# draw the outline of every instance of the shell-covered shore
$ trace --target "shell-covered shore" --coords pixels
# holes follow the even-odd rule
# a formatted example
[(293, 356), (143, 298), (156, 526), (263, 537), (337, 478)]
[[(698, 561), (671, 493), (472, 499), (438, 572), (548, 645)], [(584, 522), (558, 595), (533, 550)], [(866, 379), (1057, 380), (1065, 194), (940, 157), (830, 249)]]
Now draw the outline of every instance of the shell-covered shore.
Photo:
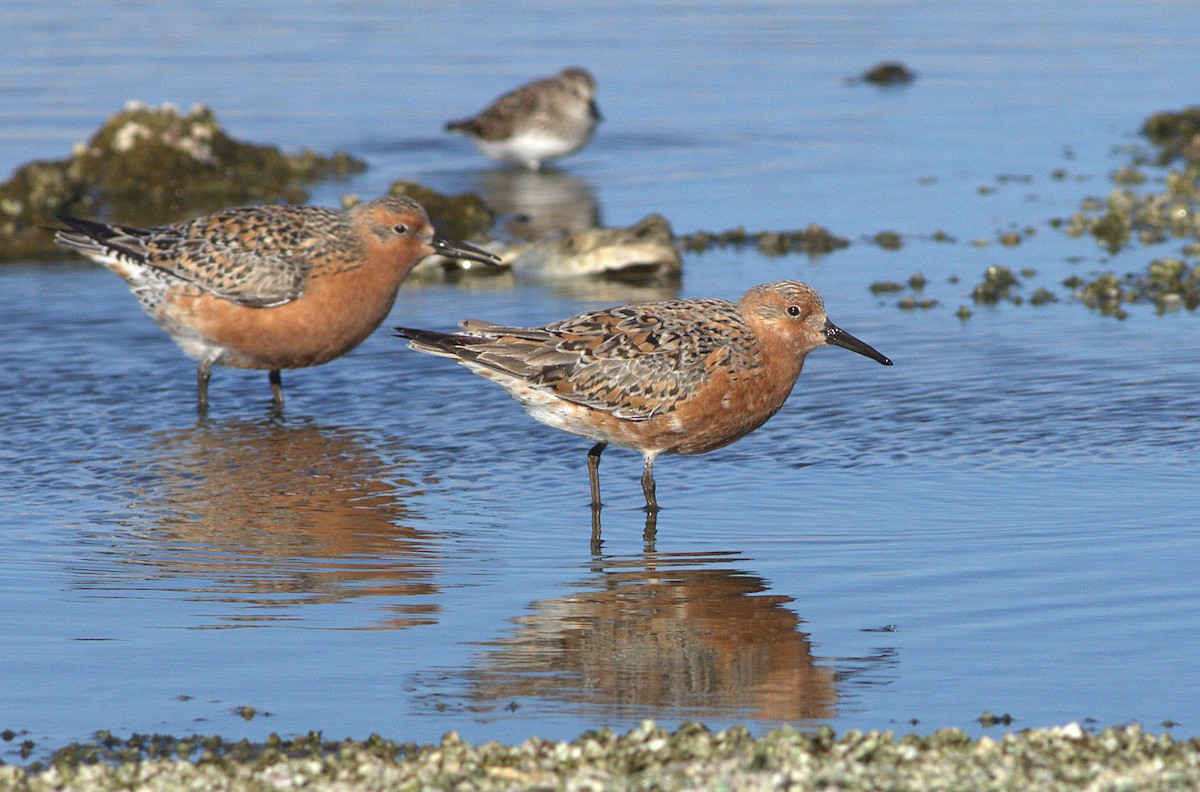
[(943, 729), (927, 736), (851, 731), (836, 736), (828, 726), (810, 733), (784, 727), (756, 739), (742, 726), (715, 732), (691, 723), (672, 732), (648, 722), (622, 736), (607, 730), (588, 732), (567, 743), (532, 738), (512, 747), (493, 742), (472, 746), (452, 731), (435, 746), (394, 742), (373, 736), (364, 741), (326, 742), (318, 732), (292, 741), (272, 738), (262, 745), (199, 737), (135, 736), (123, 742), (102, 734), (95, 743), (68, 746), (42, 765), (0, 767), (0, 790), (286, 790), (303, 788), (336, 790), (687, 789), (912, 790), (974, 790), (1179, 789), (1200, 787), (1200, 740), (1176, 741), (1169, 735), (1152, 735), (1135, 724), (1090, 732), (1076, 724), (973, 739), (959, 729)]

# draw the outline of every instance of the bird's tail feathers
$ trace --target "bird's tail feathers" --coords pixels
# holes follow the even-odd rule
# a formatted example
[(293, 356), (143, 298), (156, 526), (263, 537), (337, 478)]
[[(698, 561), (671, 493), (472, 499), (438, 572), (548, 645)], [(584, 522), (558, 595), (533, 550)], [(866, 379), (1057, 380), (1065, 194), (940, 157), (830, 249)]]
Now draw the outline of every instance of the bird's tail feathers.
[(73, 249), (90, 257), (110, 255), (115, 252), (137, 261), (145, 261), (145, 249), (142, 242), (148, 233), (142, 229), (103, 223), (73, 217), (66, 215), (57, 215), (55, 219), (73, 230), (55, 229), (55, 241), (64, 246)]

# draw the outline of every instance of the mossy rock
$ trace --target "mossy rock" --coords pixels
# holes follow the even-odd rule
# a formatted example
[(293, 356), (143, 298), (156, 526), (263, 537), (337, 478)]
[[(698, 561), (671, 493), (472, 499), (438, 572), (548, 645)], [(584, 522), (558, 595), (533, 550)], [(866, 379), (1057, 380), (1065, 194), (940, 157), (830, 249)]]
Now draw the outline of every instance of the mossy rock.
[(903, 238), (899, 233), (891, 231), (879, 231), (872, 239), (881, 249), (894, 251), (903, 248)]
[(878, 85), (903, 85), (912, 82), (916, 77), (915, 73), (903, 63), (896, 61), (888, 61), (879, 63), (866, 71), (861, 75), (860, 80)]
[(105, 218), (135, 226), (155, 226), (239, 204), (286, 202), (303, 203), (309, 198), (305, 186), (323, 179), (363, 171), (366, 164), (342, 152), (327, 157), (308, 150), (289, 156), (273, 146), (248, 143), (231, 138), (217, 123), (211, 109), (196, 105), (185, 115), (171, 105), (152, 107), (132, 102), (106, 121), (87, 143), (77, 145), (68, 159), (32, 162), (18, 169), (8, 181), (0, 185), (0, 261), (66, 258), (44, 226), (54, 226), (54, 215), (61, 213)]
[(488, 234), (495, 222), (495, 214), (486, 206), (478, 195), (471, 193), (448, 196), (415, 182), (397, 181), (389, 187), (389, 194), (407, 196), (419, 202), (425, 209), (437, 233), (453, 239), (466, 240), (478, 239)]
[(1154, 303), (1159, 314), (1183, 308), (1194, 310), (1200, 306), (1200, 265), (1190, 266), (1183, 260), (1172, 258), (1152, 260), (1142, 272), (1128, 273), (1122, 277), (1110, 272), (1102, 273), (1089, 282), (1077, 277), (1063, 282), (1074, 291), (1074, 296), (1090, 308), (1099, 309), (1103, 314), (1126, 318), (1121, 304), (1138, 303)]
[(1010, 290), (1020, 285), (1020, 281), (1007, 266), (991, 266), (985, 272), (983, 281), (973, 289), (971, 297), (978, 304), (995, 304), (1003, 300), (1019, 302), (1019, 298), (1013, 296)]
[(84, 188), (71, 173), (67, 161), (36, 161), (20, 167), (9, 180), (0, 185), (0, 261), (28, 261), (52, 258), (67, 258), (69, 254), (52, 244), (52, 234), (42, 227), (53, 223), (54, 215), (77, 203)]
[(808, 228), (789, 231), (763, 231), (751, 233), (741, 226), (719, 232), (701, 230), (677, 237), (683, 249), (692, 252), (703, 252), (714, 247), (743, 247), (753, 243), (763, 255), (774, 257), (794, 253), (803, 253), (815, 257), (846, 247), (850, 244), (848, 240), (837, 236), (817, 224), (811, 224)]
[(1191, 163), (1200, 162), (1200, 107), (1191, 107), (1178, 112), (1159, 112), (1147, 118), (1142, 127), (1142, 132), (1159, 151), (1159, 165), (1165, 165), (1176, 159), (1183, 159)]

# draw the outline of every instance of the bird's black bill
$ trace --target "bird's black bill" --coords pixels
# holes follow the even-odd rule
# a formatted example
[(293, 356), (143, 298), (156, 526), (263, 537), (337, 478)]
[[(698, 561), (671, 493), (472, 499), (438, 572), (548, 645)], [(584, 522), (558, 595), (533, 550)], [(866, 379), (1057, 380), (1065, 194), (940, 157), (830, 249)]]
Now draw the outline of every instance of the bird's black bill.
[(842, 347), (872, 359), (884, 365), (893, 365), (892, 361), (869, 345), (846, 332), (827, 320), (825, 328), (826, 343)]
[(492, 265), (500, 264), (501, 259), (494, 254), (471, 244), (435, 236), (432, 246), (439, 254), (448, 258), (470, 260)]

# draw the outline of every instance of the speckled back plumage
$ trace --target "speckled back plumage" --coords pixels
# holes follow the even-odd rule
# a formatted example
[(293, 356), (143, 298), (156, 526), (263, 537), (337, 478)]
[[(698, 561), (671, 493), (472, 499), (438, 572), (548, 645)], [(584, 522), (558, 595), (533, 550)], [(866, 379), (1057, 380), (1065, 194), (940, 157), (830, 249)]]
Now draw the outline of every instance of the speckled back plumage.
[(485, 140), (500, 140), (510, 137), (522, 128), (535, 127), (557, 128), (564, 123), (564, 110), (579, 105), (585, 105), (593, 121), (601, 118), (594, 102), (595, 81), (587, 71), (573, 66), (554, 76), (530, 82), (500, 96), (476, 116), (447, 124), (447, 129), (463, 131)]
[(282, 406), (281, 370), (319, 365), (348, 353), (375, 330), (391, 308), (401, 282), (421, 258), (435, 253), (493, 264), (499, 258), (479, 248), (438, 236), (421, 205), (406, 196), (385, 196), (343, 211), (308, 206), (248, 206), (224, 210), (189, 221), (147, 230), (68, 217), (58, 218), (71, 229), (58, 231), (56, 241), (112, 269), (127, 282), (149, 316), (197, 363), (197, 404), (203, 410), (207, 403), (207, 386), (212, 365), (268, 370), (276, 407)]
[(353, 244), (352, 232), (344, 213), (318, 207), (258, 206), (232, 209), (159, 230), (144, 241), (144, 261), (226, 299), (244, 305), (264, 307), (282, 304), (298, 298), (312, 269), (331, 253)]
[(590, 312), (539, 327), (517, 328), (470, 320), (461, 323), (465, 333), (443, 333), (407, 328), (395, 328), (416, 350), (453, 359), (505, 388), (535, 420), (596, 442), (587, 456), (593, 508), (600, 507), (599, 458), (609, 444), (642, 451), (644, 462), (642, 482), (648, 511), (658, 510), (652, 466), (658, 454), (701, 454), (729, 444), (762, 426), (787, 400), (809, 352), (825, 344), (841, 346), (890, 366), (892, 361), (828, 321), (820, 296), (811, 286), (795, 281), (780, 281), (751, 288), (737, 304), (717, 299), (670, 300)]
[(485, 156), (501, 161), (518, 163), (535, 170), (546, 160), (567, 156), (583, 147), (590, 139), (601, 117), (595, 102), (595, 81), (586, 70), (573, 66), (552, 77), (534, 81), (504, 94), (475, 116), (446, 123), (446, 130), (466, 133)]
[(738, 373), (751, 370), (763, 364), (757, 342), (733, 303), (716, 299), (691, 299), (632, 305), (587, 313), (538, 328), (511, 328), (470, 320), (461, 323), (467, 333), (448, 336), (454, 339), (453, 354), (467, 364), (490, 369), (552, 393), (556, 397), (628, 420), (641, 421), (674, 410), (679, 403), (693, 396), (717, 368)]
[[(361, 260), (363, 243), (354, 230), (350, 212), (312, 206), (261, 205), (231, 208), (192, 220), (148, 230), (63, 217), (76, 231), (60, 231), (55, 237), (59, 242), (111, 267), (129, 281), (144, 304), (161, 296), (154, 288), (185, 282), (237, 304), (253, 307), (273, 307), (291, 302), (303, 294), (306, 281), (315, 270), (332, 273), (347, 268), (346, 262)], [(398, 208), (422, 210), (411, 198), (388, 197)]]

